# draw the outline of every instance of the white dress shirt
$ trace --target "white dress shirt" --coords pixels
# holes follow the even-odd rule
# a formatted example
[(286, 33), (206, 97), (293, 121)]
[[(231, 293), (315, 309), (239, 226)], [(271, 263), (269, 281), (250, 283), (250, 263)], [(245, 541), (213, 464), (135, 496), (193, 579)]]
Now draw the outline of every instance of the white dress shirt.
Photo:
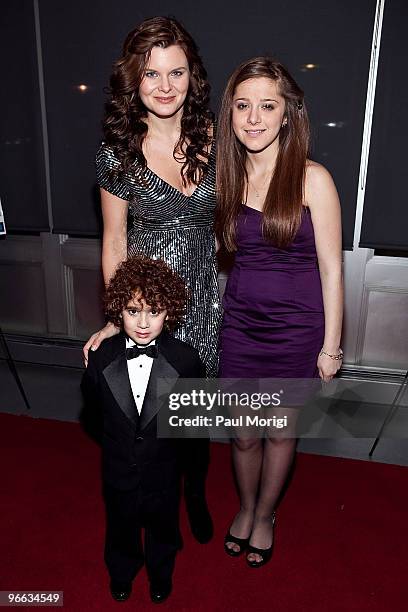
[[(141, 414), (143, 404), (149, 380), (153, 363), (153, 358), (142, 353), (139, 357), (127, 360), (127, 365), (129, 378), (132, 391), (135, 402), (139, 415)], [(135, 342), (129, 338), (126, 338), (126, 349), (135, 346)], [(145, 346), (151, 346), (155, 345), (156, 341), (154, 340)]]

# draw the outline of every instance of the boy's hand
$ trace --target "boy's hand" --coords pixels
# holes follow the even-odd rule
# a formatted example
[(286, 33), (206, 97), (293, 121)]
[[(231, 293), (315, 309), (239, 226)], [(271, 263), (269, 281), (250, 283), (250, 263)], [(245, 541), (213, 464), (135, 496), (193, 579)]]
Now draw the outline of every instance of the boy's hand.
[(121, 328), (116, 327), (113, 323), (109, 322), (100, 330), (92, 335), (83, 348), (84, 362), (86, 368), (88, 364), (88, 351), (90, 350), (94, 351), (98, 349), (102, 341), (119, 333)]

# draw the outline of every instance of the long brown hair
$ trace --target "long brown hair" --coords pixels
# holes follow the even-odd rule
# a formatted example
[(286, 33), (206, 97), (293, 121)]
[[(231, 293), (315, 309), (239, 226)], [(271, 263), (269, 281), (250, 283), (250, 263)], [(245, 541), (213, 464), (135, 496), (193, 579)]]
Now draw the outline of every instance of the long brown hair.
[(280, 247), (288, 246), (293, 240), (301, 221), (306, 163), (309, 144), (309, 123), (302, 91), (288, 72), (279, 62), (267, 57), (256, 57), (241, 64), (230, 77), (223, 96), (217, 131), (217, 192), (218, 204), (216, 216), (216, 230), (220, 241), (224, 243), (228, 251), (236, 251), (236, 224), (241, 205), (244, 200), (248, 177), (246, 166), (247, 151), (235, 135), (232, 126), (232, 112), (234, 95), (238, 85), (249, 79), (264, 77), (277, 82), (279, 94), (285, 99), (285, 116), (288, 123), (281, 128), (279, 135), (279, 148), (275, 167), (264, 203), (262, 229), (264, 238)]
[(114, 64), (108, 91), (110, 99), (106, 105), (106, 115), (103, 123), (105, 142), (112, 147), (121, 163), (119, 173), (125, 172), (136, 161), (146, 170), (147, 163), (141, 147), (148, 128), (143, 118), (147, 116), (147, 112), (139, 96), (139, 89), (153, 47), (166, 48), (173, 45), (180, 46), (186, 54), (190, 73), (190, 82), (181, 120), (181, 133), (172, 155), (178, 160), (184, 159), (181, 171), (184, 185), (188, 182), (198, 184), (207, 172), (208, 148), (212, 138), (208, 133), (214, 117), (208, 108), (210, 88), (207, 79), (207, 75), (194, 40), (178, 21), (172, 18), (158, 16), (144, 21), (126, 36), (122, 55)]

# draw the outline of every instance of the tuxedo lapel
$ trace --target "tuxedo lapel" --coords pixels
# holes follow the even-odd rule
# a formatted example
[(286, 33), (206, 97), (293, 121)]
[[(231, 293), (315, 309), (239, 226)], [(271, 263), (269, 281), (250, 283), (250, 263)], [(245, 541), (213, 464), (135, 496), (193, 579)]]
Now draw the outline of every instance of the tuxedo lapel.
[(170, 392), (179, 376), (177, 371), (167, 360), (161, 351), (160, 351), (158, 356), (154, 361), (140, 417), (140, 429), (143, 430), (156, 415), (163, 404), (168, 398)]
[(103, 371), (103, 375), (116, 401), (121, 409), (131, 422), (136, 425), (139, 417), (132, 392), (129, 378), (125, 350), (125, 340), (123, 337), (123, 350), (120, 350), (116, 357)]

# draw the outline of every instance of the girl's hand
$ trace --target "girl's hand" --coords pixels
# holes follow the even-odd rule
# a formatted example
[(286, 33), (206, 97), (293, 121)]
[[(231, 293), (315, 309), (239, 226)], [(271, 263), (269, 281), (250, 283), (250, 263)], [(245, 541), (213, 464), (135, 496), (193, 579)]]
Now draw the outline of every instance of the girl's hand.
[(328, 356), (324, 354), (320, 354), (317, 361), (317, 365), (319, 372), (320, 377), (324, 382), (328, 382), (332, 380), (332, 379), (340, 368), (342, 364), (342, 360), (335, 360)]
[(94, 351), (98, 349), (101, 343), (104, 340), (117, 334), (120, 332), (120, 328), (116, 327), (113, 323), (109, 322), (100, 330), (92, 335), (83, 348), (84, 362), (86, 368), (88, 364), (88, 351), (90, 350)]

